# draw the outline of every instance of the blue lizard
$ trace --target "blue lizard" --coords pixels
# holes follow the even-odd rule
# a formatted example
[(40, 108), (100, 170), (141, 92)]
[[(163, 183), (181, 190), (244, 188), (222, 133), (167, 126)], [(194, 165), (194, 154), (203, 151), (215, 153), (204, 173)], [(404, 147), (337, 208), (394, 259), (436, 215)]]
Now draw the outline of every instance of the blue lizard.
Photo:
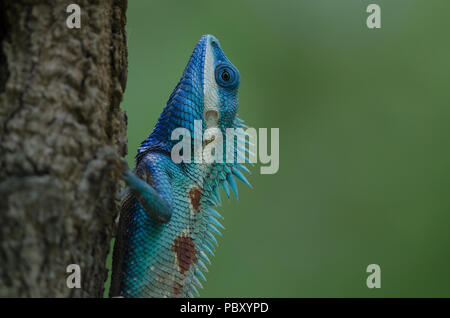
[[(124, 177), (129, 189), (122, 202), (118, 232), (114, 249), (112, 282), (109, 296), (138, 297), (192, 297), (198, 295), (197, 287), (202, 287), (200, 280), (205, 280), (204, 273), (217, 244), (215, 235), (220, 235), (219, 229), (224, 227), (217, 221), (223, 217), (213, 208), (220, 203), (219, 184), (230, 198), (229, 185), (237, 197), (237, 187), (234, 176), (250, 186), (242, 171), (249, 172), (245, 166), (237, 160), (239, 151), (233, 149), (235, 157), (232, 162), (195, 163), (196, 161), (176, 163), (172, 160), (171, 151), (178, 140), (172, 140), (171, 136), (173, 129), (181, 127), (188, 130), (194, 143), (194, 120), (201, 121), (202, 134), (207, 128), (218, 128), (225, 137), (227, 128), (242, 128), (246, 127), (237, 116), (240, 73), (224, 54), (217, 39), (211, 35), (204, 35), (198, 42), (180, 79), (161, 114), (153, 131), (139, 148), (134, 173), (126, 169)], [(203, 143), (202, 147), (215, 140), (211, 139)], [(245, 159), (249, 152), (244, 151)]]

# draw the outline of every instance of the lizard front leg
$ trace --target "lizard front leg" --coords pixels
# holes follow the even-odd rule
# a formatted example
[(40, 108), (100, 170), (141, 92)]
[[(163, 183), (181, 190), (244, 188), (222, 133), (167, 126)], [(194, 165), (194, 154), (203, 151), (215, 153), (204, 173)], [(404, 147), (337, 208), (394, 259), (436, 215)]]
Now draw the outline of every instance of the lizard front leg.
[(160, 195), (153, 187), (143, 180), (137, 176), (126, 166), (124, 173), (124, 180), (127, 184), (130, 190), (136, 197), (142, 205), (147, 215), (153, 219), (158, 221), (162, 223), (165, 223), (169, 221), (172, 215), (172, 213), (169, 202)]

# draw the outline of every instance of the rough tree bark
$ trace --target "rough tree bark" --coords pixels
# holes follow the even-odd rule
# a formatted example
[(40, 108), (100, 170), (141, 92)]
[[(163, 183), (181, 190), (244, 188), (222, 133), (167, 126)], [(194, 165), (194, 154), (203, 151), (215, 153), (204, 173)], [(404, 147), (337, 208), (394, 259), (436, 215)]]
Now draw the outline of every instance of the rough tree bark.
[[(120, 169), (117, 163), (126, 153), (126, 117), (119, 107), (125, 87), (127, 71), (127, 56), (125, 30), (126, 0), (82, 0), (72, 1), (44, 0), (0, 0), (0, 297), (101, 297), (107, 273), (105, 263), (114, 229), (114, 220), (117, 215), (120, 186)], [(68, 29), (66, 7), (71, 3), (77, 3), (81, 8), (81, 29)], [(69, 289), (66, 285), (68, 264), (80, 264), (82, 289)]]

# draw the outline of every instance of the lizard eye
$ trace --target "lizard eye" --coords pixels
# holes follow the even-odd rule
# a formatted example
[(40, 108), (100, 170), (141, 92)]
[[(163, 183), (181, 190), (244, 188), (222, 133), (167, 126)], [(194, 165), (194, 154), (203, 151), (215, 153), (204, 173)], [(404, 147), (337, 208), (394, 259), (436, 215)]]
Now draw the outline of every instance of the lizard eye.
[(229, 64), (220, 64), (216, 67), (215, 74), (216, 81), (220, 86), (225, 87), (232, 88), (236, 87), (239, 83), (239, 73), (236, 68)]
[(228, 82), (230, 79), (230, 73), (229, 75), (228, 71), (224, 70), (221, 75), (222, 80), (225, 80), (223, 81)]

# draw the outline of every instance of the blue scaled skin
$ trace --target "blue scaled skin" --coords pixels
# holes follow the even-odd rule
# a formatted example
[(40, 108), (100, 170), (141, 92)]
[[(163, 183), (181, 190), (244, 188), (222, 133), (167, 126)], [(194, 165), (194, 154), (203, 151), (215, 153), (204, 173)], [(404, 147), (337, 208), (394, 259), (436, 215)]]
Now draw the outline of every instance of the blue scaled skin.
[[(240, 76), (238, 71), (227, 58), (221, 48), (218, 40), (211, 35), (204, 35), (198, 42), (182, 75), (149, 137), (139, 146), (134, 173), (128, 170), (124, 174), (128, 189), (122, 204), (118, 232), (114, 249), (112, 282), (109, 296), (138, 297), (192, 297), (198, 295), (197, 287), (200, 287), (217, 242), (215, 236), (220, 234), (221, 225), (218, 220), (223, 217), (213, 208), (220, 203), (219, 184), (223, 189), (229, 198), (229, 186), (237, 196), (236, 177), (249, 185), (242, 172), (248, 172), (244, 165), (237, 162), (237, 154), (235, 149), (235, 160), (225, 163), (187, 162), (175, 163), (171, 157), (172, 147), (180, 141), (171, 139), (172, 130), (182, 127), (189, 130), (192, 143), (194, 143), (194, 120), (201, 121), (202, 134), (208, 127), (220, 130), (223, 136), (224, 160), (226, 156), (225, 136), (227, 128), (240, 128), (245, 127), (237, 116)], [(201, 147), (219, 140), (211, 139), (200, 143)]]

